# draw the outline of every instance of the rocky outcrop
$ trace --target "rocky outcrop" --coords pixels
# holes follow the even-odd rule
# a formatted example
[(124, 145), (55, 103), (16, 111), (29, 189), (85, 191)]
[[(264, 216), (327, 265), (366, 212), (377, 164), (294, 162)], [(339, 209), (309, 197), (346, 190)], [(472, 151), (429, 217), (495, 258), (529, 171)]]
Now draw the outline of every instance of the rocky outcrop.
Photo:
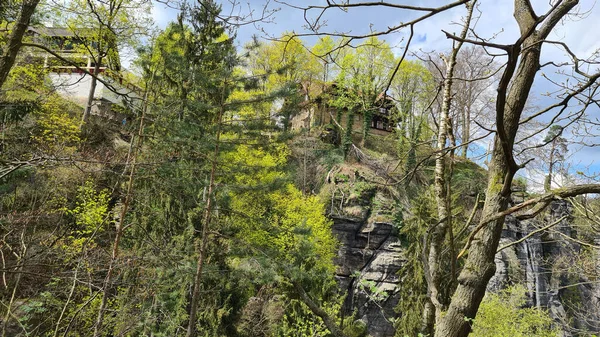
[[(337, 276), (341, 289), (347, 294), (343, 307), (343, 315), (360, 320), (364, 323), (371, 337), (393, 337), (395, 332), (392, 320), (400, 315), (394, 311), (398, 303), (401, 283), (398, 272), (407, 261), (392, 221), (395, 215), (393, 199), (381, 185), (372, 183), (377, 175), (370, 169), (358, 164), (341, 166), (329, 172), (322, 192), (329, 205), (329, 214), (334, 221), (333, 232), (340, 242), (340, 246), (337, 258)], [(512, 216), (507, 217), (499, 247), (505, 247), (496, 256), (497, 272), (488, 285), (488, 290), (496, 292), (516, 283), (527, 286), (528, 305), (548, 310), (557, 324), (563, 331), (563, 336), (577, 336), (580, 331), (600, 332), (600, 284), (597, 280), (600, 273), (599, 251), (594, 246), (600, 246), (600, 238), (590, 245), (589, 235), (585, 236), (588, 244), (580, 240), (583, 236), (575, 230), (572, 206), (568, 201), (560, 200), (552, 203), (545, 214), (529, 220), (519, 221)]]
[[(548, 310), (551, 316), (562, 330), (562, 336), (576, 336), (583, 331), (594, 333), (600, 332), (600, 288), (589, 275), (590, 270), (582, 270), (582, 260), (585, 254), (598, 254), (594, 249), (583, 249), (573, 228), (572, 207), (568, 201), (561, 200), (551, 203), (545, 218), (519, 221), (512, 217), (507, 217), (505, 227), (499, 247), (512, 245), (496, 254), (496, 273), (488, 285), (488, 291), (497, 291), (515, 283), (526, 284), (529, 305)], [(526, 238), (528, 234), (545, 227), (549, 228)], [(587, 268), (599, 268), (596, 257), (595, 266), (587, 266)], [(598, 275), (597, 271), (590, 274)], [(594, 261), (588, 257), (588, 261)]]
[[(592, 275), (600, 275), (600, 264), (597, 259), (598, 253), (593, 247), (582, 245), (574, 228), (571, 204), (567, 201), (556, 201), (551, 204), (545, 216), (529, 220), (520, 221), (511, 216), (507, 217), (499, 248), (507, 246), (496, 255), (497, 272), (488, 285), (488, 291), (497, 292), (513, 284), (522, 284), (526, 286), (529, 306), (534, 306), (548, 311), (562, 331), (562, 337), (578, 336), (581, 331), (600, 333), (600, 284)], [(365, 199), (343, 204), (345, 210), (344, 215), (331, 216), (334, 220), (333, 231), (340, 243), (337, 259), (337, 278), (341, 287), (347, 294), (343, 309), (345, 316), (353, 315), (366, 325), (369, 335), (375, 337), (393, 337), (395, 332), (391, 319), (398, 316), (394, 309), (398, 305), (400, 281), (398, 273), (406, 261), (392, 221), (374, 221), (374, 211)], [(584, 257), (587, 265), (588, 270), (581, 270)], [(376, 196), (370, 194), (368, 200), (376, 200)], [(594, 243), (600, 245), (600, 239)]]
[(334, 217), (333, 232), (340, 241), (340, 247), (336, 263), (338, 267), (337, 272), (337, 278), (341, 288), (347, 290), (347, 295), (343, 309), (345, 315), (349, 316), (355, 314), (356, 318), (364, 322), (371, 337), (393, 337), (395, 332), (391, 319), (396, 316), (394, 309), (398, 303), (398, 287), (400, 282), (398, 272), (404, 261), (401, 247), (391, 223), (379, 222), (369, 223), (358, 219)]
[(377, 177), (371, 169), (357, 163), (352, 165), (346, 165), (331, 171), (328, 175), (327, 184), (322, 191), (325, 198), (330, 199), (329, 213), (334, 222), (332, 230), (340, 243), (338, 255), (335, 261), (337, 268), (337, 279), (342, 290), (346, 295), (342, 310), (345, 317), (353, 317), (366, 325), (368, 335), (374, 337), (393, 337), (395, 332), (392, 320), (398, 316), (395, 310), (399, 300), (399, 271), (405, 261), (396, 230), (393, 225), (394, 203), (388, 191), (371, 182)]

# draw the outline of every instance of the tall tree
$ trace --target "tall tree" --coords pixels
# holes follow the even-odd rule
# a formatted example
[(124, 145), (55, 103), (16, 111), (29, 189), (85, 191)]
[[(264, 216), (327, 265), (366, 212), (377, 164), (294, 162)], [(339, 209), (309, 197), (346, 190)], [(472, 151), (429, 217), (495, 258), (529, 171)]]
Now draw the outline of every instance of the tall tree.
[(395, 101), (397, 108), (396, 114), (390, 116), (392, 122), (399, 126), (396, 130), (398, 137), (398, 151), (402, 156), (405, 161), (405, 174), (407, 177), (405, 181), (406, 186), (410, 185), (412, 175), (417, 163), (417, 149), (419, 143), (426, 141), (432, 137), (428, 124), (432, 101), (435, 97), (435, 85), (433, 76), (430, 72), (423, 64), (418, 61), (414, 61), (404, 60), (400, 65), (399, 69), (391, 84), (390, 96)]
[(264, 84), (265, 91), (282, 90), (288, 93), (282, 97), (283, 101), (282, 106), (278, 113), (284, 131), (289, 131), (291, 120), (300, 110), (300, 102), (310, 99), (310, 96), (314, 83), (317, 79), (317, 69), (318, 65), (316, 59), (309, 53), (301, 40), (288, 33), (284, 33), (280, 39), (269, 44), (262, 44), (257, 49), (254, 60), (251, 65), (251, 71), (256, 75), (265, 77)]
[[(474, 318), (485, 293), (487, 283), (494, 274), (495, 270), (494, 258), (504, 223), (505, 216), (510, 213), (508, 207), (514, 175), (523, 166), (516, 163), (513, 154), (516, 134), (520, 127), (522, 114), (536, 75), (540, 69), (540, 57), (543, 44), (559, 22), (564, 19), (577, 4), (578, 0), (568, 0), (557, 2), (544, 16), (538, 16), (534, 11), (529, 1), (514, 0), (514, 16), (520, 30), (520, 36), (514, 43), (506, 45), (494, 45), (507, 53), (507, 62), (498, 86), (495, 111), (497, 131), (495, 135), (489, 170), (488, 186), (480, 223), (469, 236), (468, 252), (463, 269), (458, 277), (458, 287), (453, 295), (447, 312), (436, 325), (435, 336), (467, 336), (471, 328), (465, 317)], [(583, 185), (549, 192), (538, 202), (526, 202), (526, 205), (537, 205), (531, 212), (538, 212), (555, 197), (567, 197), (587, 193), (593, 193), (600, 190), (599, 185)], [(596, 83), (599, 73), (585, 78), (580, 88), (569, 91), (565, 105), (573, 97)], [(465, 41), (458, 37), (450, 36), (460, 41)], [(479, 44), (486, 45), (485, 41)]]
[[(208, 252), (209, 234), (215, 208), (215, 202), (217, 178), (219, 168), (218, 163), (221, 150), (221, 142), (222, 126), (225, 110), (225, 103), (231, 91), (232, 84), (227, 80), (232, 76), (235, 56), (231, 38), (227, 37), (225, 23), (219, 20), (220, 7), (211, 0), (207, 0), (192, 8), (189, 12), (189, 17), (182, 13), (179, 19), (178, 27), (171, 27), (180, 30), (178, 36), (170, 32), (166, 39), (177, 37), (183, 44), (183, 48), (169, 51), (182, 56), (181, 61), (190, 65), (183, 68), (186, 73), (191, 70), (187, 77), (188, 83), (184, 83), (184, 88), (175, 86), (184, 102), (178, 117), (179, 122), (196, 123), (204, 121), (214, 126), (214, 138), (211, 142), (213, 147), (208, 159), (209, 166), (208, 181), (206, 188), (206, 200), (199, 227), (200, 237), (195, 239), (195, 248), (197, 256), (195, 276), (191, 286), (192, 291), (189, 306), (189, 313), (186, 336), (193, 337), (197, 335), (197, 316), (204, 269)], [(191, 103), (196, 105), (189, 115), (185, 115), (187, 98), (195, 98)], [(171, 80), (168, 75), (173, 74), (167, 66), (162, 74), (167, 80)], [(169, 60), (169, 65), (181, 66)], [(189, 28), (184, 25), (184, 21), (189, 24)], [(162, 53), (169, 52), (163, 49)], [(163, 57), (163, 62), (168, 59)]]
[(319, 62), (319, 70), (320, 76), (317, 76), (317, 79), (321, 81), (323, 84), (333, 79), (335, 63), (336, 63), (340, 52), (332, 52), (336, 47), (337, 45), (335, 40), (329, 36), (326, 36), (319, 39), (312, 48), (311, 51), (314, 57), (317, 57)]
[(473, 134), (477, 134), (480, 129), (475, 122), (484, 118), (490, 118), (489, 113), (493, 107), (493, 86), (497, 84), (500, 65), (495, 62), (494, 58), (488, 55), (482, 47), (474, 45), (466, 45), (459, 53), (457, 58), (456, 73), (456, 79), (452, 89), (455, 93), (454, 102), (454, 120), (456, 133), (460, 140), (460, 149), (462, 158), (467, 158), (470, 144)]
[[(434, 315), (424, 312), (424, 320), (429, 321), (427, 334), (433, 332), (433, 324), (442, 321), (442, 312), (446, 310), (447, 300), (443, 296), (441, 287), (445, 284), (450, 287), (454, 285), (456, 274), (456, 266), (454, 254), (454, 246), (451, 201), (448, 180), (452, 178), (446, 175), (448, 163), (452, 161), (453, 150), (447, 151), (448, 142), (453, 136), (453, 132), (450, 114), (452, 98), (452, 90), (458, 54), (463, 44), (462, 40), (454, 45), (449, 55), (444, 58), (446, 72), (444, 75), (442, 105), (438, 121), (438, 131), (436, 148), (434, 176), (434, 186), (439, 222), (430, 231), (430, 239), (427, 261), (425, 270), (428, 288), (429, 299), (433, 308)], [(448, 234), (448, 245), (452, 253), (450, 259), (451, 276), (448, 280), (443, 279), (444, 264), (442, 260), (445, 239)], [(475, 1), (467, 3), (467, 13), (459, 39), (464, 39), (467, 35), (471, 22)], [(435, 316), (434, 320), (427, 316)], [(446, 159), (448, 152), (450, 158)], [(450, 142), (451, 146), (456, 142)]]

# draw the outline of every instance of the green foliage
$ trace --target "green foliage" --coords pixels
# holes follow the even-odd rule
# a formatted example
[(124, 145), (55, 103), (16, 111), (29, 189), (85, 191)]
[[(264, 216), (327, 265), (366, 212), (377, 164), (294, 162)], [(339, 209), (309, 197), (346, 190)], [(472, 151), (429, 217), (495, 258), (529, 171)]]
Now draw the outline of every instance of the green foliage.
[(313, 337), (311, 336), (326, 337), (331, 335), (320, 319), (312, 315), (309, 310), (301, 301), (295, 300), (291, 300), (289, 304), (285, 307), (286, 314), (279, 327), (277, 332), (277, 336), (284, 336)]
[[(24, 137), (31, 138), (37, 146), (38, 150), (51, 155), (71, 155), (75, 149), (80, 140), (78, 120), (77, 116), (80, 112), (80, 108), (58, 95), (46, 79), (47, 71), (39, 64), (24, 64), (13, 67), (0, 95), (0, 117), (6, 125), (8, 130), (3, 130), (4, 135), (2, 139), (3, 144), (6, 139)], [(22, 144), (10, 144), (9, 151), (14, 156), (19, 156)]]
[(142, 49), (139, 64), (145, 72), (148, 80), (152, 82), (157, 93), (157, 101), (164, 105), (169, 106), (167, 119), (172, 121), (173, 112), (179, 122), (186, 118), (188, 123), (200, 123), (205, 126), (209, 123), (214, 122), (216, 107), (227, 99), (234, 85), (225, 85), (225, 80), (230, 78), (234, 66), (237, 61), (232, 39), (227, 34), (225, 24), (217, 19), (220, 11), (219, 7), (213, 3), (209, 2), (191, 9), (185, 21), (175, 22), (170, 23), (153, 41), (151, 49)]
[(36, 111), (37, 116), (38, 133), (32, 138), (52, 151), (59, 151), (71, 153), (75, 150), (74, 146), (80, 141), (78, 120), (75, 116), (74, 112), (78, 112), (79, 109), (56, 94), (47, 97), (42, 103), (39, 111)]
[(367, 329), (367, 325), (361, 320), (356, 320), (347, 325), (346, 323), (344, 330), (343, 329), (344, 334), (348, 337), (366, 337), (368, 332)]
[(513, 186), (519, 190), (522, 191), (526, 191), (527, 189), (527, 181), (525, 177), (515, 177), (515, 178), (513, 181)]
[[(393, 112), (392, 120), (398, 125), (396, 132), (398, 139), (398, 154), (400, 158), (405, 158), (404, 170), (405, 174), (411, 174), (417, 167), (417, 160), (419, 149), (424, 147), (417, 145), (424, 141), (432, 138), (432, 134), (427, 125), (428, 119), (426, 110), (433, 97), (435, 84), (433, 77), (424, 65), (417, 61), (410, 61), (404, 60), (400, 66), (397, 76), (393, 80), (391, 89), (397, 101), (397, 108)], [(410, 184), (411, 180), (407, 178), (405, 186)]]
[(346, 52), (341, 61), (340, 70), (335, 80), (336, 86), (329, 101), (330, 105), (337, 108), (339, 112), (343, 111), (347, 113), (347, 120), (344, 137), (342, 141), (342, 147), (346, 155), (349, 145), (352, 141), (351, 134), (354, 129), (354, 114), (361, 114), (363, 118), (362, 133), (363, 144), (367, 139), (371, 125), (372, 116), (381, 104), (379, 98), (386, 86), (394, 66), (394, 57), (388, 44), (372, 36), (353, 52)]
[(468, 160), (458, 160), (454, 164), (452, 179), (452, 190), (462, 195), (468, 195), (473, 196), (484, 193), (486, 186), (487, 172), (478, 165)]
[(424, 305), (428, 301), (427, 294), (427, 285), (424, 273), (422, 258), (423, 242), (423, 238), (430, 224), (437, 222), (437, 208), (433, 194), (433, 189), (429, 188), (413, 200), (409, 211), (410, 217), (397, 215), (397, 219), (402, 221), (395, 225), (400, 228), (399, 234), (401, 242), (405, 248), (405, 254), (407, 261), (400, 271), (401, 279), (406, 280), (400, 290), (400, 300), (396, 310), (402, 313), (396, 324), (397, 331), (395, 336), (415, 336), (419, 334), (422, 327), (422, 317)]
[(342, 48), (335, 50), (338, 45), (339, 41), (335, 41), (332, 37), (328, 36), (320, 37), (312, 48), (311, 53), (317, 57), (318, 66), (316, 76), (319, 81), (327, 82), (333, 79), (333, 66), (342, 56), (342, 55), (346, 50)]
[(81, 54), (91, 57), (95, 64), (106, 66), (115, 71), (121, 71), (121, 61), (119, 55), (119, 47), (127, 46), (134, 47), (139, 41), (139, 35), (146, 33), (151, 24), (150, 14), (151, 7), (149, 2), (142, 0), (109, 0), (101, 2), (91, 2), (83, 0), (71, 0), (66, 2), (67, 10), (61, 12), (63, 16), (59, 23), (65, 26), (84, 43), (73, 43), (74, 50)]
[(282, 104), (277, 114), (284, 132), (289, 130), (292, 118), (300, 112), (305, 96), (309, 95), (310, 85), (317, 75), (319, 65), (316, 60), (307, 50), (300, 39), (284, 32), (279, 41), (266, 44), (247, 45), (249, 57), (246, 67), (260, 83), (263, 92), (281, 92)]
[(101, 224), (105, 221), (108, 209), (108, 190), (103, 190), (98, 192), (94, 183), (90, 180), (87, 180), (84, 185), (79, 188), (75, 207), (72, 209), (65, 212), (74, 216), (76, 224), (80, 229), (79, 232), (82, 234), (90, 234), (94, 231), (99, 229)]
[[(296, 282), (301, 284), (312, 297), (318, 299), (326, 306), (338, 302), (335, 296), (335, 283), (332, 277), (334, 270), (332, 262), (336, 245), (330, 229), (331, 223), (324, 215), (324, 206), (316, 196), (305, 196), (293, 185), (279, 182), (286, 177), (283, 170), (288, 154), (287, 146), (273, 145), (269, 148), (254, 147), (239, 145), (234, 151), (223, 156), (231, 169), (238, 168), (232, 176), (235, 184), (227, 198), (230, 211), (227, 221), (235, 224), (237, 241), (245, 243), (245, 248), (237, 247), (239, 258), (230, 261), (232, 267), (245, 273), (249, 273), (256, 280), (261, 280), (263, 284), (281, 283), (285, 284), (283, 295), (291, 299), (296, 298), (294, 288), (289, 283)], [(292, 301), (284, 312), (280, 333), (285, 336), (294, 331), (298, 333), (326, 335), (326, 330), (316, 317), (299, 301)]]
[(258, 47), (250, 61), (250, 69), (257, 75), (265, 76), (265, 90), (272, 90), (291, 85), (289, 84), (299, 85), (306, 81), (311, 82), (316, 76), (318, 64), (314, 58), (308, 52), (300, 39), (289, 33), (283, 33), (279, 41), (275, 41), (270, 44), (263, 44)]
[(488, 293), (481, 304), (478, 314), (473, 322), (472, 331), (472, 336), (491, 337), (505, 337), (534, 336), (547, 337), (560, 336), (559, 331), (553, 327), (553, 322), (548, 313), (537, 308), (523, 308), (526, 301), (526, 289), (522, 286), (514, 286), (497, 294)]
[[(296, 266), (293, 268), (324, 268), (331, 271), (334, 245), (334, 241), (329, 229), (330, 223), (324, 216), (324, 208), (317, 198), (312, 196), (305, 197), (297, 188), (288, 184), (277, 184), (284, 176), (283, 172), (278, 170), (282, 168), (287, 156), (287, 148), (282, 144), (269, 151), (240, 145), (235, 152), (225, 155), (225, 160), (233, 167), (248, 167), (253, 169), (249, 172), (239, 172), (233, 176), (236, 186), (235, 192), (228, 196), (235, 221), (240, 227), (240, 237), (249, 243), (267, 251), (278, 264)], [(314, 263), (307, 263), (314, 257)], [(237, 214), (244, 214), (240, 218)], [(310, 255), (303, 256), (304, 252)]]
[(555, 124), (550, 127), (546, 136), (543, 141), (545, 143), (549, 143), (554, 141), (560, 137), (563, 131), (563, 127), (559, 125)]
[(87, 180), (84, 185), (78, 188), (75, 206), (71, 209), (64, 209), (65, 214), (70, 215), (74, 218), (74, 225), (68, 236), (61, 240), (62, 244), (62, 248), (65, 252), (67, 261), (71, 259), (85, 249), (95, 245), (94, 236), (104, 231), (105, 227), (103, 225), (107, 224), (109, 195), (107, 190), (98, 191), (93, 181)]

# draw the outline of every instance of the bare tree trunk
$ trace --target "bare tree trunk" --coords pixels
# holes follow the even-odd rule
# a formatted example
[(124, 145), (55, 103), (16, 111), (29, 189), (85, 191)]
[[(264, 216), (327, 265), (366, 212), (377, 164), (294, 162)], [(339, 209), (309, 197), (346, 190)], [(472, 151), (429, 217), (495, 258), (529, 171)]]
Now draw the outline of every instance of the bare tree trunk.
[(31, 17), (34, 13), (36, 8), (40, 1), (41, 0), (25, 0), (23, 2), (19, 16), (13, 28), (7, 43), (3, 54), (0, 58), (0, 86), (1, 88), (7, 78), (10, 71), (16, 60), (18, 54), (22, 45), (22, 40), (28, 28)]
[[(458, 278), (458, 286), (453, 296), (447, 313), (436, 325), (435, 337), (450, 336), (467, 336), (470, 331), (470, 324), (464, 318), (474, 318), (480, 303), (484, 295), (488, 281), (495, 273), (494, 257), (504, 221), (502, 217), (479, 232), (474, 241), (466, 263)], [(481, 218), (485, 218), (506, 208), (508, 203), (508, 195), (503, 192), (504, 177), (508, 169), (502, 153), (494, 150), (489, 175), (496, 178), (495, 182), (490, 181), (486, 195), (486, 201)], [(458, 322), (460, 316), (461, 322)]]
[[(471, 107), (469, 103), (468, 105), (464, 110), (463, 123), (461, 144), (462, 146), (462, 153), (461, 153), (463, 158), (466, 159), (468, 155), (468, 151), (470, 136), (470, 127), (471, 111)], [(473, 89), (469, 88), (469, 92)], [(469, 98), (471, 96), (470, 92), (469, 94)]]
[[(452, 128), (450, 116), (449, 118), (452, 98), (452, 89), (454, 72), (458, 53), (463, 43), (459, 41), (450, 53), (449, 58), (444, 60), (446, 64), (446, 73), (444, 81), (443, 101), (439, 119), (438, 135), (436, 151), (436, 156), (434, 174), (434, 182), (435, 196), (438, 207), (438, 215), (439, 223), (432, 229), (427, 262), (428, 266), (425, 270), (428, 271), (427, 280), (429, 298), (435, 309), (435, 321), (440, 322), (442, 315), (442, 311), (445, 310), (444, 304), (445, 300), (440, 297), (440, 289), (442, 282), (442, 274), (443, 270), (442, 261), (443, 242), (450, 224), (450, 205), (447, 199), (448, 195), (447, 188), (446, 166), (445, 159), (447, 155), (446, 148), (446, 143)], [(461, 35), (462, 40), (466, 37), (470, 23), (474, 5), (474, 1), (467, 4), (468, 12)], [(426, 330), (433, 330), (432, 327)]]
[(81, 126), (88, 122), (91, 111), (93, 105), (94, 97), (97, 85), (97, 78), (95, 77), (99, 75), (100, 66), (102, 61), (102, 57), (99, 57), (95, 65), (93, 72), (94, 76), (92, 76), (91, 81), (90, 88), (86, 105), (82, 119)]
[(455, 243), (452, 212), (452, 179), (454, 170), (455, 152), (457, 142), (452, 127), (451, 118), (448, 124), (448, 135), (450, 142), (451, 150), (450, 148), (448, 167), (448, 176), (446, 180), (447, 187), (446, 188), (446, 200), (448, 212), (447, 218), (448, 228), (448, 240), (450, 255), (451, 280), (450, 281), (451, 286), (454, 287), (456, 280), (457, 266), (457, 262), (455, 250)]
[(553, 140), (552, 142), (550, 154), (549, 159), (549, 167), (548, 174), (545, 179), (544, 186), (545, 193), (551, 190), (552, 179), (553, 171), (554, 159), (554, 155), (556, 148), (556, 140)]
[(515, 0), (515, 18), (520, 27), (521, 37), (515, 44), (504, 47), (508, 54), (508, 61), (498, 87), (498, 93), (496, 103), (496, 120), (497, 128), (492, 155), (489, 166), (488, 181), (485, 204), (482, 213), (482, 220), (474, 237), (464, 266), (458, 278), (458, 285), (446, 313), (436, 325), (435, 337), (466, 337), (470, 331), (470, 319), (474, 319), (490, 279), (496, 273), (494, 260), (504, 222), (504, 216), (493, 217), (507, 209), (512, 180), (519, 167), (514, 160), (512, 151), (521, 116), (536, 74), (539, 69), (539, 61), (541, 50), (541, 44), (555, 26), (578, 2), (577, 0), (566, 0), (557, 4), (550, 14), (541, 20), (536, 16), (528, 0)]

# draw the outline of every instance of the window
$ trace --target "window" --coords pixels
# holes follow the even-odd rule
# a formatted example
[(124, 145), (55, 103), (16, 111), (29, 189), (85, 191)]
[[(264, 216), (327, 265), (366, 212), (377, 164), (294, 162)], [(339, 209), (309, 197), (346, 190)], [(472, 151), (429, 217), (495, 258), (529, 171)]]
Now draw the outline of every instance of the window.
[(70, 51), (74, 49), (74, 46), (72, 40), (68, 39), (69, 40), (66, 40), (64, 44), (62, 49), (65, 51)]

